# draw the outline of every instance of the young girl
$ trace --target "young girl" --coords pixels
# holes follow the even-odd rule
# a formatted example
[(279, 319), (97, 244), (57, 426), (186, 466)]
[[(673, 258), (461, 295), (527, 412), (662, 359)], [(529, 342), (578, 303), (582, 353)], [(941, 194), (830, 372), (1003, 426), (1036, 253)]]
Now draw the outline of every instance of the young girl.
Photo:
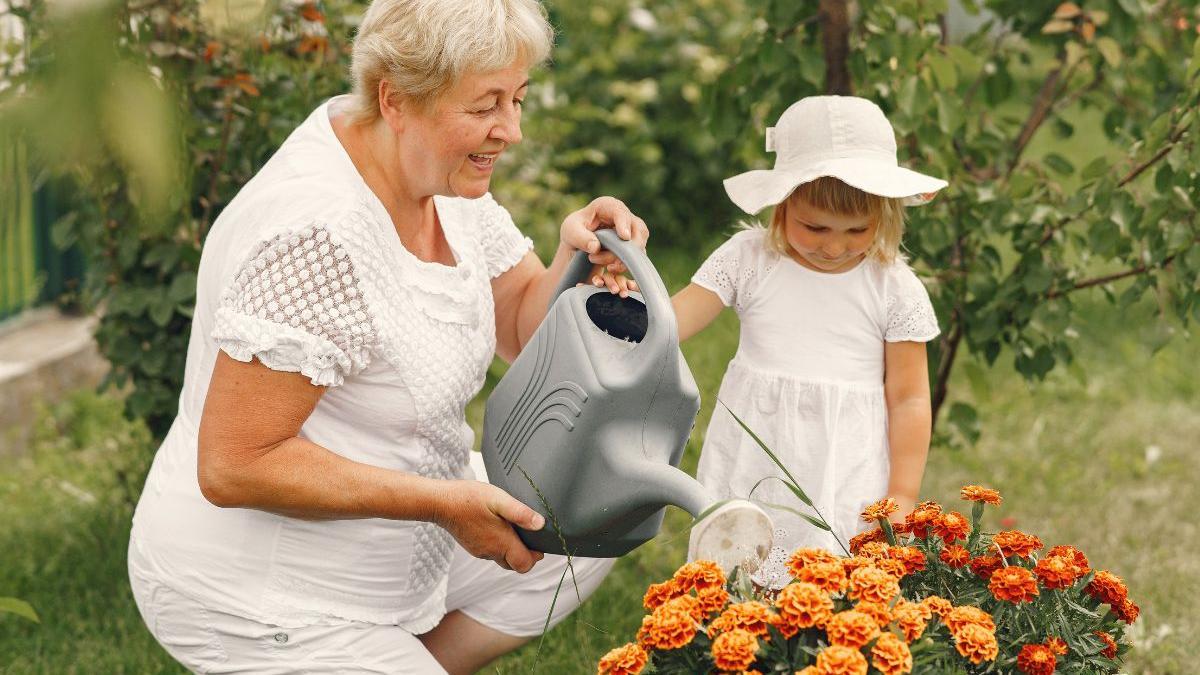
[(926, 291), (898, 251), (904, 224), (903, 206), (924, 203), (947, 183), (897, 166), (895, 134), (879, 107), (860, 97), (817, 96), (795, 102), (767, 132), (767, 149), (778, 153), (774, 169), (747, 172), (724, 181), (727, 192), (738, 206), (752, 215), (774, 204), (769, 227), (741, 230), (718, 248), (673, 300), (683, 340), (703, 329), (726, 307), (732, 307), (740, 319), (740, 343), (719, 390), (719, 400), (750, 426), (777, 455), (833, 528), (832, 536), (779, 506), (812, 514), (781, 481), (761, 478), (783, 475), (719, 402), (706, 433), (697, 478), (721, 498), (749, 496), (766, 507), (778, 528), (773, 555), (763, 573), (780, 573), (786, 555), (801, 545), (841, 552), (848, 539), (868, 526), (858, 518), (864, 506), (890, 495), (899, 502), (901, 517), (913, 508), (918, 495), (930, 439), (931, 418), (925, 343), (940, 332)]

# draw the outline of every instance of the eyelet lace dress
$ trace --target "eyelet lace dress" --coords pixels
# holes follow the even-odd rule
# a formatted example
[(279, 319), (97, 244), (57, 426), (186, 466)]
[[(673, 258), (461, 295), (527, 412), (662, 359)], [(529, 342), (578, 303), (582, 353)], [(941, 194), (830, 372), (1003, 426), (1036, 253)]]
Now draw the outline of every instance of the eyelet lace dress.
[[(780, 457), (842, 543), (865, 528), (858, 518), (862, 508), (886, 495), (889, 471), (886, 407), (883, 388), (884, 342), (929, 341), (940, 332), (927, 292), (910, 268), (902, 262), (885, 265), (870, 259), (839, 275), (815, 272), (770, 249), (764, 229), (740, 231), (717, 249), (693, 276), (693, 282), (714, 292), (740, 316), (739, 347), (723, 378), (718, 397)], [(750, 496), (765, 507), (777, 526), (776, 547), (757, 580), (777, 586), (787, 581), (783, 563), (793, 549), (807, 545), (841, 553), (836, 539), (786, 509), (813, 514), (778, 478), (783, 474), (719, 403), (706, 432), (697, 478), (721, 498)]]
[(466, 405), (480, 390), (495, 349), (492, 279), (514, 266), (533, 246), (490, 195), (476, 200), (435, 197), (435, 209), (456, 263), (451, 266), (419, 260), (403, 247), (383, 206), (362, 181), (333, 132), (328, 113), (335, 100), (318, 108), (222, 213), (206, 242), (199, 274), (197, 302), (178, 416), (156, 457), (134, 519), (133, 544), (176, 589), (218, 609), (276, 625), (306, 625), (347, 620), (398, 625), (415, 634), (432, 629), (443, 616), (453, 539), (444, 529), (429, 523), (376, 519), (308, 521), (250, 509), (219, 509), (201, 496), (196, 475), (197, 431), (212, 368), (219, 350), (242, 362), (255, 358), (273, 370), (298, 372), (327, 390), (300, 431), (302, 436), (352, 460), (438, 479), (468, 477), (467, 457), (475, 439), (464, 415)]

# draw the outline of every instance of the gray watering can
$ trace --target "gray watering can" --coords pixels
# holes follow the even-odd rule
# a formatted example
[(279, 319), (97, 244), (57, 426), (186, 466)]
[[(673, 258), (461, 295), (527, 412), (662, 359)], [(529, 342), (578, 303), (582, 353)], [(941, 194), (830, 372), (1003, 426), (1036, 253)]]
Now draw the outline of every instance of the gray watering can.
[(488, 480), (546, 517), (546, 525), (540, 531), (516, 530), (531, 550), (588, 557), (619, 557), (657, 535), (668, 504), (680, 507), (694, 516), (710, 511), (693, 529), (688, 557), (713, 559), (728, 569), (737, 564), (752, 570), (770, 550), (773, 527), (765, 512), (748, 501), (736, 500), (720, 503), (690, 476), (677, 468), (700, 406), (699, 390), (679, 348), (676, 319), (666, 287), (643, 251), (607, 228), (597, 231), (601, 243), (624, 263), (642, 291), (624, 299), (604, 289), (583, 284), (592, 268), (586, 253), (578, 252), (563, 277), (540, 326), (493, 391), (486, 404), (482, 449)]

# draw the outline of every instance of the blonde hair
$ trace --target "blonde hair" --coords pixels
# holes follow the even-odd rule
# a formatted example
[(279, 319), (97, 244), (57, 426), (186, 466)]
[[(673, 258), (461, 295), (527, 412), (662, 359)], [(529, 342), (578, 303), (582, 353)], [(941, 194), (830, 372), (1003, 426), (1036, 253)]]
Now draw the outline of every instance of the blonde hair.
[(771, 247), (783, 255), (789, 255), (791, 248), (786, 236), (785, 203), (797, 199), (821, 210), (841, 215), (866, 216), (874, 220), (877, 225), (875, 239), (865, 255), (884, 263), (890, 263), (903, 258), (900, 247), (905, 225), (905, 213), (902, 199), (883, 197), (871, 194), (849, 185), (834, 177), (826, 176), (800, 185), (782, 202), (773, 208), (768, 227), (768, 241)]
[(538, 0), (373, 0), (367, 10), (354, 39), (351, 66), (354, 102), (348, 117), (357, 124), (370, 124), (379, 118), (378, 84), (386, 79), (397, 93), (425, 108), (468, 72), (490, 72), (522, 63), (532, 67), (546, 61), (553, 43), (554, 32), (547, 19), (545, 10)]

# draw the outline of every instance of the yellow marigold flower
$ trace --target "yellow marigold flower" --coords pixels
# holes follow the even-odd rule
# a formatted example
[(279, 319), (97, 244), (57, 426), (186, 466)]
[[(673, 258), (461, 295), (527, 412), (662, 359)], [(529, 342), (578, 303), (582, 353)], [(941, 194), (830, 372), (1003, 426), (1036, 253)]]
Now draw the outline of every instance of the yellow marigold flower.
[(1101, 654), (1110, 659), (1116, 659), (1118, 652), (1118, 645), (1111, 635), (1105, 632), (1096, 631), (1094, 634), (1106, 645), (1101, 652)]
[(972, 623), (964, 625), (961, 629), (952, 633), (957, 651), (964, 657), (976, 665), (993, 660), (999, 655), (998, 643), (993, 632), (981, 625)]
[(1077, 578), (1075, 566), (1069, 558), (1057, 556), (1048, 556), (1038, 561), (1034, 568), (1034, 572), (1043, 585), (1048, 589), (1053, 590), (1067, 588), (1074, 584)]
[(818, 653), (815, 666), (818, 675), (866, 675), (868, 671), (868, 665), (866, 659), (858, 649), (854, 648), (836, 645), (831, 645)]
[(848, 580), (842, 563), (835, 561), (826, 562), (815, 562), (804, 567), (796, 577), (797, 580), (816, 585), (829, 593), (839, 593), (845, 590)]
[(682, 594), (672, 579), (664, 582), (650, 585), (644, 595), (643, 602), (645, 608), (652, 611), (666, 602)]
[(963, 500), (975, 502), (982, 502), (989, 505), (998, 506), (1002, 503), (1002, 498), (999, 492), (996, 490), (975, 485), (963, 486), (959, 494)]
[(858, 649), (880, 635), (880, 628), (870, 616), (853, 610), (849, 610), (834, 614), (829, 620), (825, 628), (830, 645), (838, 645)]
[(891, 622), (891, 609), (885, 604), (866, 601), (860, 601), (853, 606), (853, 610), (867, 615), (871, 617), (881, 629), (885, 629)]
[(892, 633), (883, 633), (871, 649), (871, 665), (883, 675), (901, 675), (912, 672), (913, 666), (913, 658), (909, 646)]
[(954, 608), (950, 601), (938, 596), (929, 596), (920, 601), (921, 605), (929, 609), (931, 613), (944, 620), (951, 612)]
[(927, 622), (931, 616), (931, 611), (922, 604), (912, 603), (901, 599), (892, 609), (891, 616), (904, 635), (905, 640), (910, 643), (920, 638), (927, 626)]
[(1001, 569), (992, 574), (989, 583), (989, 590), (998, 600), (1007, 601), (1016, 604), (1030, 602), (1039, 595), (1039, 591), (1034, 573), (1024, 567), (1010, 566)]
[(673, 576), (673, 580), (681, 593), (685, 593), (693, 589), (698, 589), (715, 586), (725, 587), (726, 579), (724, 573), (716, 563), (706, 560), (701, 560), (688, 563), (680, 567)]
[(789, 557), (786, 564), (789, 572), (793, 578), (798, 577), (801, 570), (810, 564), (821, 562), (831, 562), (837, 559), (826, 550), (817, 548), (798, 548)]
[(824, 626), (832, 616), (833, 602), (828, 593), (816, 585), (803, 582), (796, 582), (783, 587), (775, 601), (777, 612), (776, 625), (784, 636), (790, 638), (802, 629)]
[(958, 632), (968, 625), (978, 625), (984, 628), (989, 632), (995, 632), (996, 626), (992, 615), (977, 607), (969, 605), (955, 606), (948, 612), (942, 616), (943, 621), (952, 633)]
[(881, 520), (885, 520), (892, 514), (899, 510), (898, 502), (893, 498), (888, 497), (866, 507), (860, 516), (864, 522), (875, 522)]
[(970, 533), (970, 524), (968, 520), (963, 514), (954, 511), (941, 514), (935, 520), (933, 525), (934, 533), (942, 539), (945, 543), (950, 544), (958, 540), (966, 540)]
[(900, 590), (896, 577), (876, 567), (864, 567), (853, 572), (850, 577), (848, 597), (857, 600), (887, 604), (899, 594)]
[(904, 567), (906, 575), (922, 571), (926, 568), (927, 561), (925, 553), (920, 549), (914, 546), (896, 546), (889, 549), (889, 557), (893, 560), (901, 562)]
[(1055, 636), (1048, 636), (1044, 644), (1048, 648), (1057, 655), (1066, 655), (1069, 651), (1068, 645), (1062, 638)]
[(1053, 651), (1041, 644), (1025, 644), (1021, 649), (1017, 658), (1017, 669), (1030, 675), (1051, 675), (1055, 671), (1057, 659)]
[(1078, 571), (1080, 577), (1085, 576), (1091, 572), (1088, 559), (1083, 553), (1071, 546), (1067, 545), (1059, 545), (1050, 549), (1047, 554), (1047, 557), (1064, 557), (1071, 561)]
[(710, 623), (710, 634), (727, 632), (735, 630), (743, 630), (753, 635), (766, 637), (769, 633), (768, 628), (773, 622), (773, 617), (768, 607), (763, 603), (756, 601), (748, 601), (731, 605), (716, 619)]
[(859, 534), (851, 538), (849, 542), (849, 548), (852, 554), (856, 555), (861, 551), (862, 546), (870, 542), (886, 542), (886, 533), (879, 527), (875, 528)]
[(1001, 549), (1005, 557), (1016, 556), (1027, 559), (1035, 551), (1043, 547), (1043, 543), (1038, 537), (1015, 530), (998, 532), (993, 538), (993, 543)]
[(681, 648), (691, 642), (695, 635), (698, 625), (693, 613), (698, 603), (693, 596), (683, 596), (669, 601), (658, 608), (650, 615), (645, 617), (637, 636), (638, 644), (647, 649), (669, 650)]
[(970, 554), (968, 550), (962, 546), (955, 544), (951, 544), (942, 549), (939, 555), (939, 559), (948, 566), (955, 569), (960, 568), (966, 565), (970, 562)]
[(1108, 604), (1113, 607), (1120, 607), (1127, 598), (1128, 591), (1124, 582), (1120, 577), (1105, 570), (1097, 571), (1093, 578), (1084, 589), (1087, 593), (1101, 602)]
[(636, 675), (642, 672), (648, 660), (648, 654), (640, 645), (629, 643), (611, 650), (600, 659), (597, 670), (597, 675)]
[(711, 650), (715, 665), (723, 671), (743, 671), (750, 667), (755, 660), (758, 647), (758, 640), (752, 634), (744, 630), (737, 629), (718, 635), (713, 641)]
[(704, 616), (708, 616), (724, 609), (729, 600), (729, 592), (722, 586), (710, 586), (697, 591), (697, 597), (699, 609)]

